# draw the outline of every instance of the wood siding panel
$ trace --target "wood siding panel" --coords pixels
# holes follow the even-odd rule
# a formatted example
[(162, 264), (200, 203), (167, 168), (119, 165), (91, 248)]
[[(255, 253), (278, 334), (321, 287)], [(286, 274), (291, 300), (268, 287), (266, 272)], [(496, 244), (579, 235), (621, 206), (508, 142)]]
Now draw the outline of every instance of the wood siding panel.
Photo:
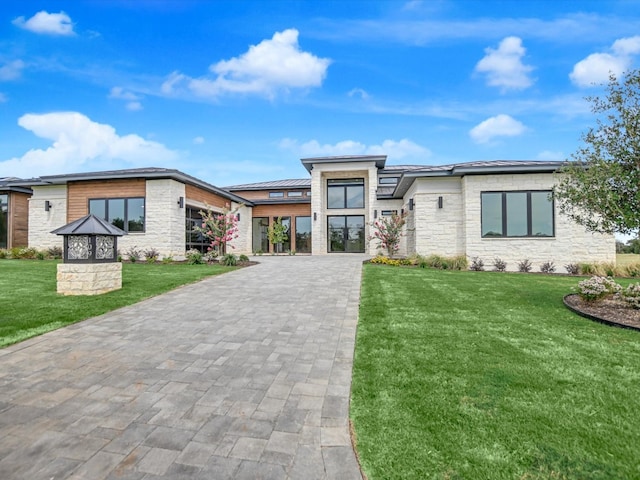
[(311, 216), (311, 204), (281, 204), (279, 205), (256, 205), (253, 209), (252, 217), (256, 217), (301, 216)]
[(209, 205), (209, 206), (221, 208), (230, 207), (230, 200), (192, 185), (185, 185), (186, 201), (191, 200)]
[(303, 192), (303, 198), (310, 198), (305, 196), (305, 192), (310, 191), (310, 188), (302, 188), (300, 189), (294, 189), (262, 190), (235, 191), (233, 193), (243, 198), (250, 200), (269, 199), (269, 192), (284, 192), (283, 200), (288, 198), (293, 199), (301, 198), (299, 197), (288, 197), (288, 192), (293, 191), (297, 192), (299, 191)]
[(71, 222), (88, 214), (88, 200), (99, 198), (119, 198), (142, 197), (146, 196), (146, 179), (127, 179), (122, 180), (82, 181), (69, 183), (67, 187), (67, 222)]
[(8, 239), (9, 247), (26, 246), (28, 245), (28, 225), (29, 199), (31, 195), (29, 194), (17, 192), (11, 192), (9, 201), (10, 214), (9, 237)]

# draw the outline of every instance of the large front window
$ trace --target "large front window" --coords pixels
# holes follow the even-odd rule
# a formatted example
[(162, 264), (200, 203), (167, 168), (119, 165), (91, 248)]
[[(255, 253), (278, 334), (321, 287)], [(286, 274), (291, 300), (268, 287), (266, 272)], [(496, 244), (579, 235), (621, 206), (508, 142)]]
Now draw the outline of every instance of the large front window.
[(4, 194), (0, 196), (0, 248), (7, 248), (8, 246), (8, 195)]
[(310, 216), (297, 216), (295, 219), (295, 241), (296, 251), (300, 253), (311, 253), (311, 235), (312, 229)]
[(327, 179), (327, 208), (332, 209), (359, 208), (364, 208), (364, 179), (361, 178), (357, 179)]
[(194, 249), (204, 253), (206, 253), (210, 246), (210, 242), (197, 228), (202, 226), (202, 215), (200, 214), (200, 210), (186, 207), (185, 218), (186, 222), (185, 226), (186, 238), (185, 244), (186, 250)]
[(256, 217), (252, 219), (252, 252), (268, 253), (269, 249), (268, 231), (269, 223), (269, 217)]
[(145, 228), (145, 198), (111, 198), (107, 199), (89, 199), (89, 213), (93, 214), (108, 221), (115, 226), (127, 232), (144, 232)]
[(365, 251), (365, 223), (364, 216), (328, 216), (328, 252), (335, 252), (362, 253)]
[(554, 223), (554, 205), (551, 191), (516, 191), (512, 192), (481, 192), (482, 237), (488, 238), (497, 237), (551, 237), (555, 236)]

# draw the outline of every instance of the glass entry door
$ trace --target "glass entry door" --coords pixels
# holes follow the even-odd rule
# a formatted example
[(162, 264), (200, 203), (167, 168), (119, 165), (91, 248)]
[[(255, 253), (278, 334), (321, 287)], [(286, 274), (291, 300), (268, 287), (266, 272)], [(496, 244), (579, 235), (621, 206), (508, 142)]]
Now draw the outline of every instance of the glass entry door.
[(328, 252), (364, 253), (365, 249), (365, 221), (363, 216), (349, 215), (351, 216), (328, 216)]

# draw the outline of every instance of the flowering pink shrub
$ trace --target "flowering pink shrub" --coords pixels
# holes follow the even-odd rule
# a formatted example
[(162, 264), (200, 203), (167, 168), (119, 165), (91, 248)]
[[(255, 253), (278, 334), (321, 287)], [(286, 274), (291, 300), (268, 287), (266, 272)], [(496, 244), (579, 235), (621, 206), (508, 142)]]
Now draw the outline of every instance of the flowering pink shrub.
[(374, 229), (373, 234), (367, 239), (370, 240), (377, 239), (379, 242), (378, 246), (387, 250), (389, 258), (399, 251), (400, 238), (404, 235), (403, 228), (406, 222), (407, 213), (400, 214), (402, 215), (395, 214), (388, 216), (384, 216), (376, 220), (370, 224)]
[[(239, 236), (238, 224), (237, 208), (233, 210), (229, 210), (225, 208), (222, 213), (217, 213), (210, 210), (200, 212), (203, 221), (201, 227), (193, 228), (204, 235), (210, 241), (209, 251), (215, 250), (221, 255), (226, 254), (226, 248), (228, 243)], [(232, 244), (230, 248), (234, 248)]]

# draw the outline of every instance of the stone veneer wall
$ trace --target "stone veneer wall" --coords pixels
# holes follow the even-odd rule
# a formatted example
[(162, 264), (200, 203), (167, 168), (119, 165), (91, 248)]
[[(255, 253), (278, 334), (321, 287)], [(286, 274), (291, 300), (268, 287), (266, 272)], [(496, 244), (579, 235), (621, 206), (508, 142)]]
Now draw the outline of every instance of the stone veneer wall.
[(134, 246), (140, 250), (155, 249), (160, 252), (160, 258), (172, 256), (175, 260), (183, 259), (185, 250), (185, 209), (179, 207), (178, 199), (185, 196), (185, 184), (169, 179), (146, 180), (145, 211), (145, 232), (133, 232), (118, 239), (119, 252), (126, 258), (126, 253), (128, 249)]
[[(412, 187), (405, 196), (405, 203), (408, 204), (409, 198), (413, 198), (414, 202), (415, 230), (415, 252), (424, 255), (435, 254), (445, 256), (465, 255), (465, 246), (461, 181), (460, 177), (450, 178), (416, 179)], [(438, 207), (438, 198), (443, 197), (443, 208)]]
[[(229, 243), (229, 247), (233, 246), (233, 248), (228, 248), (226, 252), (238, 255), (243, 254), (250, 255), (252, 252), (252, 207), (244, 205), (239, 207), (237, 213), (240, 214), (240, 219), (237, 225), (238, 229), (238, 238), (234, 239)], [(232, 208), (237, 208), (239, 204), (233, 203)]]
[[(30, 247), (42, 250), (52, 247), (63, 247), (63, 237), (49, 233), (53, 230), (67, 224), (67, 193), (66, 185), (52, 185), (50, 186), (39, 186), (33, 189), (33, 194), (29, 201), (28, 243)], [(49, 211), (45, 211), (45, 201), (51, 202), (51, 207)]]
[(79, 264), (69, 263), (57, 264), (57, 293), (64, 295), (98, 295), (122, 288), (122, 265), (119, 261), (114, 263)]
[(607, 235), (591, 233), (560, 214), (556, 204), (555, 209), (555, 238), (481, 238), (481, 191), (552, 190), (555, 178), (553, 174), (522, 174), (520, 175), (488, 175), (466, 176), (462, 179), (464, 207), (466, 253), (469, 258), (476, 256), (484, 261), (486, 268), (490, 269), (494, 259), (498, 257), (507, 262), (507, 270), (517, 271), (517, 262), (528, 259), (533, 263), (533, 271), (538, 271), (540, 264), (553, 260), (558, 271), (564, 271), (564, 265), (583, 261), (594, 262), (615, 262), (615, 239), (613, 235)]
[[(375, 162), (346, 163), (316, 164), (312, 168), (311, 189), (312, 245), (312, 255), (328, 254), (327, 225), (327, 215), (363, 215), (365, 219), (365, 239), (370, 235), (370, 228), (368, 224), (373, 218), (373, 211), (376, 205), (377, 170)], [(365, 207), (361, 209), (326, 209), (327, 185), (327, 180), (332, 178), (364, 178), (365, 202)], [(365, 253), (375, 254), (375, 242), (365, 242)], [(312, 218), (316, 214), (316, 219)]]

